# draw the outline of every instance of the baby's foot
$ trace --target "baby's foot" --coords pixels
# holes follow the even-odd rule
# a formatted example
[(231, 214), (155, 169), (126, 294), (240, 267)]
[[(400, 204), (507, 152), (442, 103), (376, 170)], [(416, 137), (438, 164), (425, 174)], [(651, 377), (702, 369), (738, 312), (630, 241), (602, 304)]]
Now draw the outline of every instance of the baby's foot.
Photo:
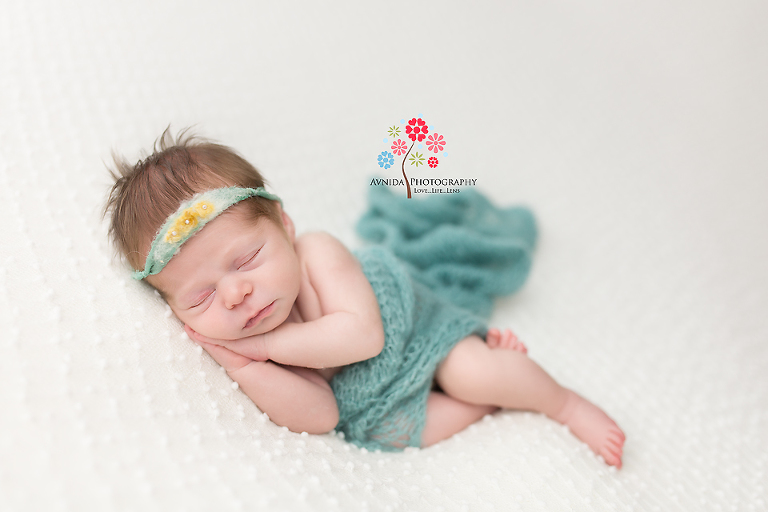
[(505, 329), (502, 334), (499, 329), (493, 328), (488, 330), (486, 337), (486, 343), (491, 348), (499, 348), (515, 350), (524, 353), (522, 354), (527, 354), (527, 348), (510, 329)]
[(554, 419), (568, 426), (572, 433), (589, 445), (592, 450), (603, 458), (607, 464), (615, 466), (620, 469), (622, 465), (623, 446), (626, 438), (623, 432), (614, 421), (605, 414), (601, 409), (572, 391), (568, 390), (568, 398), (562, 410)]

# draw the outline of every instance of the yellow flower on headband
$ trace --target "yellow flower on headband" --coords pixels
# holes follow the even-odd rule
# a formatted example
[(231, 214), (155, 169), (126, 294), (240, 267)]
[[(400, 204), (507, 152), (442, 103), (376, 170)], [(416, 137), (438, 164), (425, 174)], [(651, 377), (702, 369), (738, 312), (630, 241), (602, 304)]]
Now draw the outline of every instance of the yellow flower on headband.
[(198, 222), (198, 219), (194, 212), (193, 208), (189, 208), (180, 215), (166, 234), (165, 241), (169, 243), (173, 243), (177, 242), (186, 236), (191, 230), (195, 228)]
[(196, 227), (199, 221), (213, 214), (215, 207), (211, 202), (203, 200), (188, 208), (182, 212), (165, 235), (165, 241), (168, 243), (175, 243), (183, 239), (191, 231)]
[(211, 202), (203, 200), (199, 202), (193, 206), (194, 213), (199, 219), (203, 219), (207, 217), (212, 214), (215, 210), (214, 206)]

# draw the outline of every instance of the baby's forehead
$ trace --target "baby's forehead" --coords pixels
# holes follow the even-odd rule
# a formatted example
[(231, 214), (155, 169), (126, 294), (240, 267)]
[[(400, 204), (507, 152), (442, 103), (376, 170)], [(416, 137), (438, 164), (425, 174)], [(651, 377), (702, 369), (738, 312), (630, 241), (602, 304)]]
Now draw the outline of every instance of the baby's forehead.
[[(228, 208), (210, 221), (197, 232), (179, 246), (179, 252), (190, 241), (195, 239), (202, 233), (210, 233), (221, 229), (225, 226), (229, 226), (243, 230), (258, 229), (262, 217), (255, 219), (242, 207), (246, 206), (242, 204), (237, 204)], [(153, 242), (159, 235), (161, 228), (158, 228), (151, 233), (147, 232), (144, 236), (144, 254), (148, 253)], [(177, 252), (174, 257), (179, 253)]]
[(270, 226), (279, 227), (269, 217), (263, 216), (254, 219), (248, 212), (238, 208), (231, 208), (210, 222), (181, 245), (164, 269), (156, 275), (148, 276), (147, 280), (161, 295), (169, 303), (179, 292), (184, 293), (189, 284), (196, 277), (195, 270), (204, 269), (207, 263), (227, 263), (227, 258), (231, 259), (241, 256), (241, 252), (249, 247), (255, 241), (273, 231)]

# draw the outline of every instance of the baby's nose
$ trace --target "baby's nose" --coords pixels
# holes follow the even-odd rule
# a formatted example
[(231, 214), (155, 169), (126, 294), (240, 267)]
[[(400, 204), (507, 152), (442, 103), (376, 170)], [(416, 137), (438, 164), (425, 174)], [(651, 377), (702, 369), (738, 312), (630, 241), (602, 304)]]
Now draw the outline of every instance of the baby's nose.
[(225, 305), (228, 309), (232, 309), (243, 302), (245, 298), (252, 292), (252, 289), (246, 281), (237, 279), (233, 279), (225, 284), (224, 297)]

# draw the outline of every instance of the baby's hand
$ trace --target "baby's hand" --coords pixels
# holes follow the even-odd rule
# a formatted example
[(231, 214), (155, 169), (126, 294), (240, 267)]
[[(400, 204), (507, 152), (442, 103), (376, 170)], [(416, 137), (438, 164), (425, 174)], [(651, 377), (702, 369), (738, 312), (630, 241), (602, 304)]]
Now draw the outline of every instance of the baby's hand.
[(264, 341), (262, 335), (251, 336), (237, 340), (221, 340), (209, 338), (195, 331), (187, 325), (185, 325), (185, 330), (190, 339), (202, 346), (218, 363), (228, 371), (241, 368), (252, 361), (265, 361), (269, 359), (266, 353)]

